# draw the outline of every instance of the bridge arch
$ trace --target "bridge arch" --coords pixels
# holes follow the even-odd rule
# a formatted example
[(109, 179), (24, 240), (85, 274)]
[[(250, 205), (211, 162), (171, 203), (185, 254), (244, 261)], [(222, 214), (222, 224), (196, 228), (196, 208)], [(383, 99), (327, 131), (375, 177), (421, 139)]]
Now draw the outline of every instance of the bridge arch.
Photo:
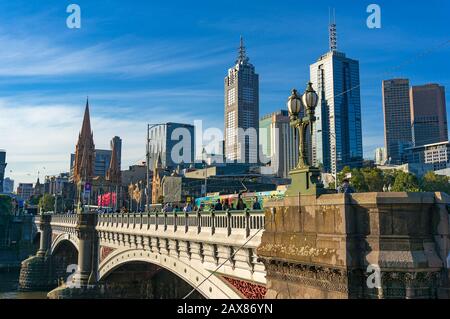
[(239, 299), (241, 298), (233, 289), (217, 276), (211, 275), (208, 280), (204, 281), (211, 273), (202, 266), (196, 267), (195, 268), (191, 265), (178, 258), (142, 249), (131, 249), (121, 250), (117, 249), (105, 258), (99, 266), (99, 281), (102, 281), (116, 269), (128, 263), (135, 262), (143, 262), (152, 264), (161, 267), (175, 275), (186, 282), (192, 287), (197, 287), (196, 289), (205, 299)]
[(78, 251), (78, 243), (71, 234), (60, 234), (53, 240), (50, 251), (51, 255), (51, 262), (52, 276), (56, 284), (60, 284), (61, 280), (66, 281), (73, 272), (77, 269), (79, 249)]
[(50, 251), (51, 255), (53, 255), (59, 245), (65, 241), (69, 241), (74, 247), (77, 251), (78, 253), (78, 239), (75, 234), (67, 233), (61, 233), (52, 239), (52, 241)]

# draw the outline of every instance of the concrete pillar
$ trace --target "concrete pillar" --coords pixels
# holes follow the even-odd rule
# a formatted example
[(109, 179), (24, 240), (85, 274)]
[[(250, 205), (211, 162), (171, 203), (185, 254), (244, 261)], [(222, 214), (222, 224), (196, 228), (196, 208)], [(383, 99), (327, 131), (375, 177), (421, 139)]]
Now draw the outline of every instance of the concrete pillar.
[(41, 233), (40, 240), (40, 245), (39, 249), (37, 253), (37, 256), (42, 257), (44, 257), (47, 253), (51, 246), (52, 233), (51, 228), (51, 219), (52, 215), (48, 214), (44, 214), (40, 216), (40, 220), (39, 229)]
[(95, 229), (97, 222), (97, 213), (81, 213), (76, 216), (78, 217), (76, 229), (77, 236), (79, 240), (78, 267), (78, 272), (74, 277), (76, 286), (82, 288), (95, 284), (97, 281), (98, 259), (98, 243), (97, 234)]

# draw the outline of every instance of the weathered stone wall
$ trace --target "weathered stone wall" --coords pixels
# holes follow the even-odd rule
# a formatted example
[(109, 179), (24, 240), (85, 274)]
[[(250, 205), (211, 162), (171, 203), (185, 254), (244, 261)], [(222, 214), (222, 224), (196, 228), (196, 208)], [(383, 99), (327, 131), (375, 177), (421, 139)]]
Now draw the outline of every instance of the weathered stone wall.
[[(450, 202), (450, 196), (440, 193), (361, 193), (357, 194), (334, 194), (330, 195), (289, 197), (280, 202), (273, 202), (266, 206), (266, 229), (263, 234), (261, 244), (258, 249), (258, 255), (266, 267), (268, 290), (265, 298), (448, 298), (449, 277), (446, 259), (449, 253), (449, 217), (447, 206)], [(374, 283), (372, 274), (373, 270), (367, 269), (370, 264), (375, 270), (379, 266), (381, 286), (375, 288), (367, 286), (367, 279)]]

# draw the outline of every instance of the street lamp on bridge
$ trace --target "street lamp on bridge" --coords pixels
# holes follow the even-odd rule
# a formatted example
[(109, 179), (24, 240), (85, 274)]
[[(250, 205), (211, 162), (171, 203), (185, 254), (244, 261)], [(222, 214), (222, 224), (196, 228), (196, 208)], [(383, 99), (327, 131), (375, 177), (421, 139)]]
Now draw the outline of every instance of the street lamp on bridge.
[[(309, 163), (308, 156), (309, 151), (307, 147), (306, 138), (307, 131), (309, 128), (311, 136), (313, 133), (313, 125), (316, 120), (315, 111), (318, 101), (318, 96), (312, 87), (312, 83), (309, 82), (303, 95), (299, 96), (296, 89), (293, 89), (290, 97), (288, 98), (287, 105), (290, 117), (290, 125), (299, 131), (299, 159), (298, 164), (289, 174), (291, 178), (291, 184), (285, 196), (298, 196), (299, 194), (308, 195), (318, 195), (326, 192), (321, 181), (321, 177), (320, 170)], [(300, 112), (304, 109), (304, 115), (301, 119)]]

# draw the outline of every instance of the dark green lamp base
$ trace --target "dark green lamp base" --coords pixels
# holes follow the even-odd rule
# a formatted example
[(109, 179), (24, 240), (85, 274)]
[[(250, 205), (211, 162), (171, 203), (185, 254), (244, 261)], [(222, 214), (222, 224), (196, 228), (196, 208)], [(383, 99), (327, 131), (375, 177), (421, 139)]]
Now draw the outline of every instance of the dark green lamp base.
[(291, 170), (289, 174), (292, 180), (291, 184), (286, 192), (286, 197), (298, 196), (299, 194), (304, 195), (319, 195), (327, 193), (327, 191), (321, 181), (321, 174), (320, 169), (313, 167), (306, 167), (302, 168), (298, 168)]

